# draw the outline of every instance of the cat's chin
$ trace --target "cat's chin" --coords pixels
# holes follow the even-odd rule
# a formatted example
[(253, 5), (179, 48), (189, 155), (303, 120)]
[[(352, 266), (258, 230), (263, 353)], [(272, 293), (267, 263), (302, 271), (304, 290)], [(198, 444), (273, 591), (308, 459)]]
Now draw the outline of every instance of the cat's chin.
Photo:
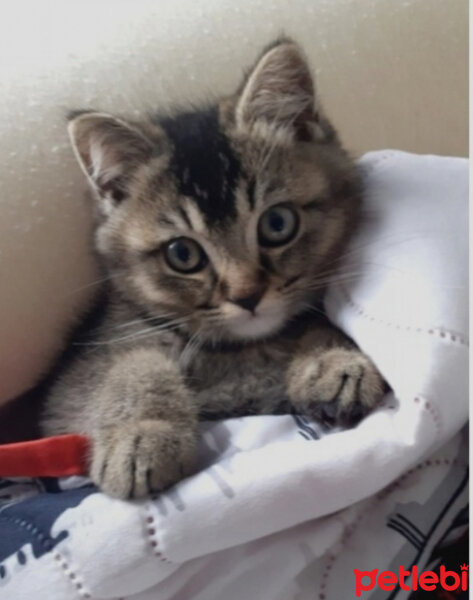
[(284, 317), (279, 314), (264, 314), (262, 315), (246, 315), (232, 320), (226, 323), (226, 333), (229, 339), (241, 341), (248, 340), (248, 341), (266, 338), (272, 336), (282, 329), (285, 323)]

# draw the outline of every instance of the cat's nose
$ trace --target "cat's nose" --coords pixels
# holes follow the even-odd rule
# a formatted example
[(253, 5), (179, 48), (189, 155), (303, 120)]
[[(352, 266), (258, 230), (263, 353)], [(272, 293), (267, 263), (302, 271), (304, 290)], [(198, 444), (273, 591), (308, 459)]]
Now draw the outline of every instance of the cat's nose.
[(230, 301), (235, 304), (236, 304), (246, 310), (252, 312), (256, 307), (259, 303), (264, 294), (265, 289), (260, 289), (255, 292), (249, 295), (243, 296), (244, 297), (232, 298)]

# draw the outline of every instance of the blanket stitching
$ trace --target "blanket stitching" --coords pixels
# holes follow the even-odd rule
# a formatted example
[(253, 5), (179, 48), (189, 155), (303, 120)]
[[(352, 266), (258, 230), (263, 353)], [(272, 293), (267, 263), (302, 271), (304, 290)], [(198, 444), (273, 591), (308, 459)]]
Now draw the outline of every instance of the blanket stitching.
[(423, 408), (428, 412), (432, 419), (434, 423), (436, 430), (436, 434), (439, 435), (442, 427), (440, 414), (436, 406), (432, 402), (427, 400), (421, 396), (417, 396), (414, 398), (414, 402), (417, 403), (423, 402)]
[(162, 551), (158, 549), (159, 544), (156, 533), (156, 525), (154, 517), (152, 514), (151, 503), (147, 503), (145, 506), (145, 510), (147, 514), (144, 520), (144, 526), (147, 534), (148, 540), (154, 555), (162, 562), (169, 564), (173, 564), (163, 553)]
[(380, 323), (388, 327), (392, 327), (398, 330), (410, 331), (418, 333), (424, 333), (438, 337), (442, 339), (447, 339), (451, 342), (464, 346), (469, 347), (469, 340), (464, 338), (460, 334), (441, 328), (427, 328), (403, 325), (375, 317), (369, 314), (360, 306), (352, 300), (348, 292), (343, 286), (339, 286), (341, 292), (345, 299), (356, 312), (362, 317), (370, 321)]
[[(52, 538), (42, 530), (34, 523), (30, 521), (16, 517), (12, 517), (4, 515), (0, 515), (0, 520), (11, 522), (19, 527), (27, 530), (30, 535), (34, 536), (39, 543), (49, 552), (52, 542)], [(72, 585), (76, 588), (79, 595), (86, 600), (90, 600), (91, 596), (89, 592), (85, 591), (83, 581), (79, 581), (76, 573), (71, 571), (68, 574)], [(55, 549), (53, 556), (56, 561), (62, 560), (61, 565), (65, 571), (70, 569), (65, 560), (59, 552)]]
[(83, 577), (81, 582), (79, 581), (76, 572), (72, 571), (69, 565), (64, 557), (56, 550), (54, 553), (54, 558), (57, 563), (62, 567), (61, 571), (63, 572), (65, 576), (69, 578), (70, 582), (76, 589), (79, 595), (86, 600), (90, 600), (92, 597), (90, 593), (84, 590)]
[(337, 552), (327, 552), (327, 561), (321, 577), (321, 581), (319, 589), (318, 600), (327, 600), (326, 591), (330, 574), (336, 561), (339, 557), (349, 539), (358, 528), (360, 524), (368, 514), (372, 512), (373, 507), (388, 496), (393, 491), (401, 486), (405, 479), (414, 473), (428, 467), (460, 465), (466, 468), (466, 465), (457, 459), (429, 459), (421, 463), (410, 469), (403, 475), (378, 493), (365, 509), (356, 517), (354, 521), (345, 527), (340, 540), (337, 544), (338, 545)]

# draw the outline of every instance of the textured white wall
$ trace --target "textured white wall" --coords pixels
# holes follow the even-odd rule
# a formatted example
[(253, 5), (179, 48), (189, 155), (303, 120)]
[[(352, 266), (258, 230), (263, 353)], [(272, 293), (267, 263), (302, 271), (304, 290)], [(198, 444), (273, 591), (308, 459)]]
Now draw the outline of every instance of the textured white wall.
[(323, 103), (339, 129), (347, 146), (357, 154), (370, 149), (390, 147), (425, 153), (460, 155), (467, 154), (468, 0), (151, 0), (56, 2), (5, 2), (0, 9), (0, 241), (0, 403), (30, 385), (58, 347), (61, 332), (92, 289), (93, 265), (86, 252), (89, 224), (83, 177), (75, 164), (65, 134), (64, 115), (68, 108), (93, 107), (132, 115), (231, 90), (261, 47), (282, 31), (302, 42), (312, 63)]

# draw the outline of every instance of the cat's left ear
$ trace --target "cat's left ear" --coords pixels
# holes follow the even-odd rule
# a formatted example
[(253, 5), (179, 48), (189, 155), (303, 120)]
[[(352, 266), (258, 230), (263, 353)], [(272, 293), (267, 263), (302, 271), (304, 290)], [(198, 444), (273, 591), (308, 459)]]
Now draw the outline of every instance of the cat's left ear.
[(152, 143), (141, 130), (125, 121), (108, 114), (95, 112), (78, 112), (70, 116), (68, 127), (69, 136), (77, 159), (89, 182), (98, 197), (101, 212), (108, 213), (112, 207), (120, 202), (126, 194), (126, 186), (127, 180), (136, 168), (148, 160), (152, 154), (154, 147)]
[(309, 66), (299, 47), (293, 41), (285, 39), (275, 44), (263, 53), (247, 77), (238, 95), (235, 112), (235, 119), (238, 128), (245, 131), (263, 131), (269, 127), (269, 132), (279, 128), (284, 128), (298, 139), (308, 141), (322, 137), (324, 133), (320, 125), (320, 117), (315, 94), (314, 85)]

